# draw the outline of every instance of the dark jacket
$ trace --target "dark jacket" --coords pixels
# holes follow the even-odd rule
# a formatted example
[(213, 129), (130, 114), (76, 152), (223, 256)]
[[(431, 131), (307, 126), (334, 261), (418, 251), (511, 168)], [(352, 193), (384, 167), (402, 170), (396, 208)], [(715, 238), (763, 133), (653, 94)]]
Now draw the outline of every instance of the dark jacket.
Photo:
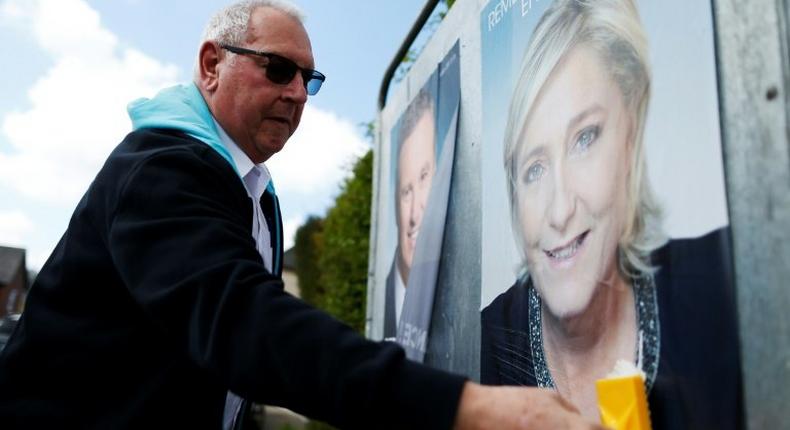
[(251, 236), (252, 204), (236, 172), (218, 153), (201, 142), (177, 131), (144, 130), (131, 133), (113, 152), (75, 210), (67, 230), (30, 291), (24, 313), (13, 336), (0, 357), (0, 428), (220, 428), (227, 389), (253, 401), (284, 406), (343, 428), (448, 428), (452, 425), (464, 379), (405, 361), (403, 350), (394, 344), (369, 342), (343, 324), (284, 292), (280, 278), (266, 271)]
[[(735, 309), (728, 230), (723, 228), (696, 239), (673, 240), (653, 254), (653, 264), (659, 267), (655, 280), (660, 330), (660, 344), (658, 370), (648, 401), (653, 429), (736, 429), (744, 427), (743, 422), (738, 334)], [(533, 369), (532, 350), (529, 343), (529, 312), (527, 288), (517, 283), (498, 297), (482, 311), (481, 382), (496, 385), (537, 385)]]

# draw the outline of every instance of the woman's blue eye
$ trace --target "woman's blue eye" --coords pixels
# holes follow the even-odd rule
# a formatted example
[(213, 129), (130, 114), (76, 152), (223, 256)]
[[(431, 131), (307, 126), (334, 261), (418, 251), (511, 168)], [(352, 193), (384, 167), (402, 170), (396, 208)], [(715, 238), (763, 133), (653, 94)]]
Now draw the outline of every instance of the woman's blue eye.
[(586, 151), (594, 142), (597, 138), (600, 132), (600, 128), (597, 124), (593, 126), (589, 126), (584, 129), (580, 132), (576, 142), (573, 148), (580, 151)]
[(535, 163), (529, 167), (525, 175), (524, 180), (525, 184), (529, 184), (539, 179), (544, 174), (545, 168), (539, 163)]

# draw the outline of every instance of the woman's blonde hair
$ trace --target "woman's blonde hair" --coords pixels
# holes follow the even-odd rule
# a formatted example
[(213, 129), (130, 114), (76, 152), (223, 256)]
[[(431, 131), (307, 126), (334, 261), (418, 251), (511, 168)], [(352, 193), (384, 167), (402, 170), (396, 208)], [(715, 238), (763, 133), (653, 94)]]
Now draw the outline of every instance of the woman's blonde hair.
[[(505, 135), (504, 159), (513, 228), (515, 232), (520, 232), (516, 187), (517, 181), (517, 161), (523, 135), (523, 126), (541, 89), (555, 68), (572, 49), (580, 45), (595, 50), (601, 57), (608, 73), (618, 85), (627, 109), (633, 113), (634, 125), (627, 194), (625, 226), (618, 244), (618, 265), (622, 274), (634, 278), (652, 274), (655, 270), (650, 263), (650, 253), (667, 241), (661, 229), (661, 210), (648, 181), (643, 143), (644, 128), (650, 93), (650, 76), (647, 41), (633, 0), (555, 0), (542, 16), (533, 33), (522, 63), (518, 81), (511, 101)], [(522, 252), (522, 272), (527, 273), (524, 237), (517, 233), (516, 240)]]

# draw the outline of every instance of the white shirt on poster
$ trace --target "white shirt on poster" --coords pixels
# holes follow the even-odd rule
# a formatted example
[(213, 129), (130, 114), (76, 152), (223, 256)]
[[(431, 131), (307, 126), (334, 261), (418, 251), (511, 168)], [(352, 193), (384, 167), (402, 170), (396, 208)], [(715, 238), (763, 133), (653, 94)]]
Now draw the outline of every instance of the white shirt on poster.
[(399, 323), (402, 309), (405, 298), (406, 290), (406, 286), (401, 276), (400, 271), (396, 264), (395, 271), (395, 308), (396, 316), (395, 320), (396, 324), (396, 333)]

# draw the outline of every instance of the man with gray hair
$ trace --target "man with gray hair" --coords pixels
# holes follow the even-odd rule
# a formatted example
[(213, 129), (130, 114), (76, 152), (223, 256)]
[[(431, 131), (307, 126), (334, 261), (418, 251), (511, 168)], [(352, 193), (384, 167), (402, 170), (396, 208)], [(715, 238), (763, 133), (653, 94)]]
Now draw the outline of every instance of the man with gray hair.
[(225, 409), (230, 410), (229, 426), (243, 423), (232, 418), (238, 408), (227, 396), (228, 390), (256, 402), (281, 405), (342, 428), (499, 428), (588, 428), (558, 395), (535, 389), (484, 387), (457, 376), (407, 361), (399, 345), (368, 341), (348, 327), (284, 292), (280, 276), (282, 264), (282, 231), (278, 203), (265, 161), (280, 150), (298, 125), (307, 96), (317, 93), (325, 77), (314, 69), (310, 40), (294, 7), (279, 1), (246, 1), (229, 6), (212, 19), (199, 52), (194, 83), (165, 89), (152, 99), (139, 99), (128, 106), (134, 129), (111, 154), (75, 210), (68, 228), (29, 293), (26, 309), (0, 360), (0, 422), (3, 428), (222, 428)]
[(436, 167), (435, 135), (436, 137), (435, 112), (432, 94), (424, 87), (409, 105), (404, 113), (397, 140), (397, 162), (395, 170), (395, 200), (397, 235), (397, 246), (391, 269), (386, 280), (386, 296), (384, 326), (384, 339), (394, 339), (396, 335), (417, 243), (417, 238), (420, 232)]

